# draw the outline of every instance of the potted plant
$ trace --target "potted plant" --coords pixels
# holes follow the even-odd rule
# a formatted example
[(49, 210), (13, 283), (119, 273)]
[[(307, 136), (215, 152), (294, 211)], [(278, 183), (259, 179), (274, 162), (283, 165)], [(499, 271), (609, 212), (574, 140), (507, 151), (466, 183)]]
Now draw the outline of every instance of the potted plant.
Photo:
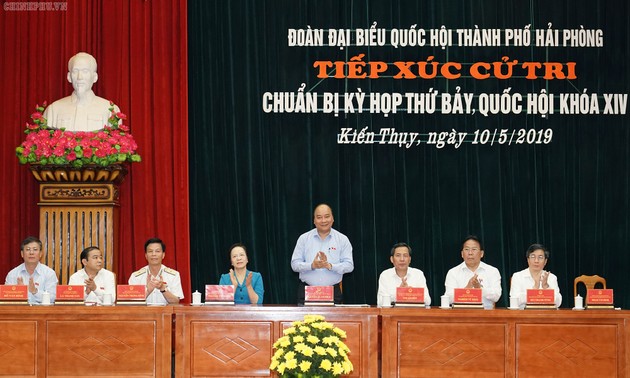
[(127, 126), (122, 121), (126, 119), (126, 115), (120, 112), (116, 112), (114, 104), (110, 102), (110, 109), (111, 114), (106, 125), (100, 130), (84, 132), (73, 132), (48, 127), (46, 118), (42, 116), (47, 103), (36, 106), (36, 111), (30, 115), (32, 122), (27, 122), (25, 132), (26, 138), (16, 149), (16, 154), (21, 164), (30, 164), (32, 172), (38, 181), (114, 181), (111, 177), (123, 179), (126, 170), (122, 163), (140, 162), (142, 157), (136, 152), (137, 145)]
[(325, 321), (324, 317), (320, 315), (305, 315), (303, 321), (294, 321), (291, 327), (285, 329), (282, 336), (273, 344), (275, 352), (271, 359), (270, 370), (275, 370), (281, 377), (335, 377), (352, 372), (353, 366), (348, 356), (350, 350), (342, 340), (346, 338), (346, 332)]

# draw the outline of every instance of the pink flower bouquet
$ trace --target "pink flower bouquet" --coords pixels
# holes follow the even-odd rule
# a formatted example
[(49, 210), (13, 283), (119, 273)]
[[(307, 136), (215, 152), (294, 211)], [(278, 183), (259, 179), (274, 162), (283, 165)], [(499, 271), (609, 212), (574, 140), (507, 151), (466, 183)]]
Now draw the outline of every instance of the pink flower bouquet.
[(141, 157), (136, 153), (137, 145), (127, 126), (121, 123), (127, 118), (125, 114), (114, 111), (114, 104), (110, 103), (110, 109), (111, 114), (106, 125), (101, 130), (85, 132), (70, 132), (63, 129), (55, 129), (47, 127), (47, 121), (42, 115), (46, 106), (46, 102), (42, 106), (36, 105), (36, 111), (31, 115), (32, 123), (26, 123), (26, 139), (15, 150), (21, 164), (63, 165), (80, 168), (86, 165), (96, 165), (104, 167), (125, 162), (141, 162)]

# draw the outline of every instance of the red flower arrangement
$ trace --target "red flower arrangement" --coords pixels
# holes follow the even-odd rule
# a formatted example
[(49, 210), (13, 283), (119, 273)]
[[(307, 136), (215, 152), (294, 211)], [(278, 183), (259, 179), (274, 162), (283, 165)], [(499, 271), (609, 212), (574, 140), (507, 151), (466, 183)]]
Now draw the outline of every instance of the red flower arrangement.
[(47, 104), (36, 105), (36, 111), (31, 115), (32, 123), (27, 123), (25, 132), (27, 136), (25, 141), (15, 149), (20, 164), (67, 165), (78, 168), (88, 165), (108, 166), (114, 164), (125, 162), (141, 162), (141, 157), (136, 153), (137, 145), (127, 126), (120, 122), (126, 119), (126, 115), (120, 112), (115, 112), (114, 104), (110, 101), (110, 109), (111, 115), (108, 120), (108, 125), (104, 125), (102, 130), (83, 132), (70, 132), (63, 129), (55, 129), (47, 127), (47, 121), (43, 116), (43, 112)]

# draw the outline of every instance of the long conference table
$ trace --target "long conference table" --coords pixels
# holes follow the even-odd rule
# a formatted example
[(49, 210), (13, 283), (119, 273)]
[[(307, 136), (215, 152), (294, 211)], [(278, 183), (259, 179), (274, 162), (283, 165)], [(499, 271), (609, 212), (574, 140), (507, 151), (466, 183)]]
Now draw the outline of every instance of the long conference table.
[(5, 305), (0, 307), (0, 377), (114, 377), (237, 377), (274, 376), (268, 368), (273, 351), (272, 344), (292, 321), (299, 320), (306, 314), (320, 314), (346, 332), (354, 368), (353, 377), (630, 377), (630, 311), (600, 310), (587, 311), (557, 310), (509, 310), (382, 308), (364, 307), (228, 306), (125, 306), (103, 307), (69, 306), (25, 306)]

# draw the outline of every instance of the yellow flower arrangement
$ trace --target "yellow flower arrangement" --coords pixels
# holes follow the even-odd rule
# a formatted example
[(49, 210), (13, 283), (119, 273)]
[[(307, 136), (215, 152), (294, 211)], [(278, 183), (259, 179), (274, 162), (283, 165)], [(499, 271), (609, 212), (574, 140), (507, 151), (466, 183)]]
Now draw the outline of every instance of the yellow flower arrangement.
[(274, 370), (283, 377), (334, 377), (353, 372), (353, 366), (348, 356), (350, 350), (342, 340), (346, 338), (346, 332), (325, 321), (324, 317), (320, 315), (305, 315), (303, 321), (296, 321), (283, 331), (283, 335), (273, 345), (275, 352), (271, 359), (270, 370)]

